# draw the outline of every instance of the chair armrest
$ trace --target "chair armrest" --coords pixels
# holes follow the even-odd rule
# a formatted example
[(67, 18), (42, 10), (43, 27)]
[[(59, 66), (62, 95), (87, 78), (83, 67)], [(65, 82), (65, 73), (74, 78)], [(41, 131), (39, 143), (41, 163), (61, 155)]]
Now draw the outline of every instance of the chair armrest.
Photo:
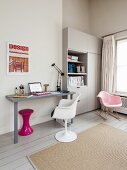
[(65, 106), (67, 107), (61, 106), (57, 106), (56, 109), (70, 109), (72, 107), (70, 106)]
[(58, 106), (62, 107), (66, 107), (71, 106), (71, 105), (73, 102), (73, 100), (67, 99), (61, 99)]

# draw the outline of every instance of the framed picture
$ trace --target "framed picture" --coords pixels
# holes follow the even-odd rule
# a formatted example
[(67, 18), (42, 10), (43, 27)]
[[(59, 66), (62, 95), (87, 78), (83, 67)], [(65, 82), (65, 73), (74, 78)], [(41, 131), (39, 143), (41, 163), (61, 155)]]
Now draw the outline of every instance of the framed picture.
[(21, 45), (17, 43), (7, 43), (7, 74), (10, 75), (24, 75), (29, 73), (29, 47), (25, 45)]

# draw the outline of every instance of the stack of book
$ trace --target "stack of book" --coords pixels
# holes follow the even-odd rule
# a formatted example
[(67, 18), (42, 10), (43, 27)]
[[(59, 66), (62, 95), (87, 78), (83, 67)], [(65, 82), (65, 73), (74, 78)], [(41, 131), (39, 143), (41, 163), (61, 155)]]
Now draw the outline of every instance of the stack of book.
[(71, 77), (72, 76), (68, 77), (68, 86), (84, 86), (84, 80), (83, 76), (77, 76)]
[(68, 61), (78, 61), (78, 56), (72, 56), (68, 55)]

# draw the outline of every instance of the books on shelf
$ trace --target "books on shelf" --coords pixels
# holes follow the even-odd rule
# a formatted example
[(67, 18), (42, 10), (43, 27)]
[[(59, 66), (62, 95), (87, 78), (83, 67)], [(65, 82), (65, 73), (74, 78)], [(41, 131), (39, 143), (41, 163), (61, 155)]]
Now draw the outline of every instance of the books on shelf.
[(68, 85), (71, 86), (84, 86), (84, 77), (82, 76), (75, 76), (73, 77), (69, 76), (68, 79)]
[(76, 65), (71, 63), (69, 63), (68, 66), (68, 73), (76, 73)]

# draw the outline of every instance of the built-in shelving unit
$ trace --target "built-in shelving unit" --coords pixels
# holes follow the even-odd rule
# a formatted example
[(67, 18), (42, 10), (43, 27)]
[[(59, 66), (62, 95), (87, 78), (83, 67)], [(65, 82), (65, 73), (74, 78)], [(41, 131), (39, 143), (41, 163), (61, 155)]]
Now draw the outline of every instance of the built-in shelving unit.
[(62, 84), (63, 90), (66, 90), (73, 91), (77, 94), (81, 94), (80, 99), (77, 106), (77, 114), (78, 114), (94, 110), (100, 107), (98, 100), (96, 96), (100, 90), (100, 76), (101, 70), (100, 72), (101, 60), (101, 48), (102, 40), (89, 34), (87, 34), (71, 28), (65, 28), (63, 31), (63, 70), (65, 74), (64, 73)]
[(87, 53), (85, 53), (81, 52), (68, 49), (67, 62), (68, 68), (67, 72), (68, 80), (68, 86), (83, 86), (87, 85)]

